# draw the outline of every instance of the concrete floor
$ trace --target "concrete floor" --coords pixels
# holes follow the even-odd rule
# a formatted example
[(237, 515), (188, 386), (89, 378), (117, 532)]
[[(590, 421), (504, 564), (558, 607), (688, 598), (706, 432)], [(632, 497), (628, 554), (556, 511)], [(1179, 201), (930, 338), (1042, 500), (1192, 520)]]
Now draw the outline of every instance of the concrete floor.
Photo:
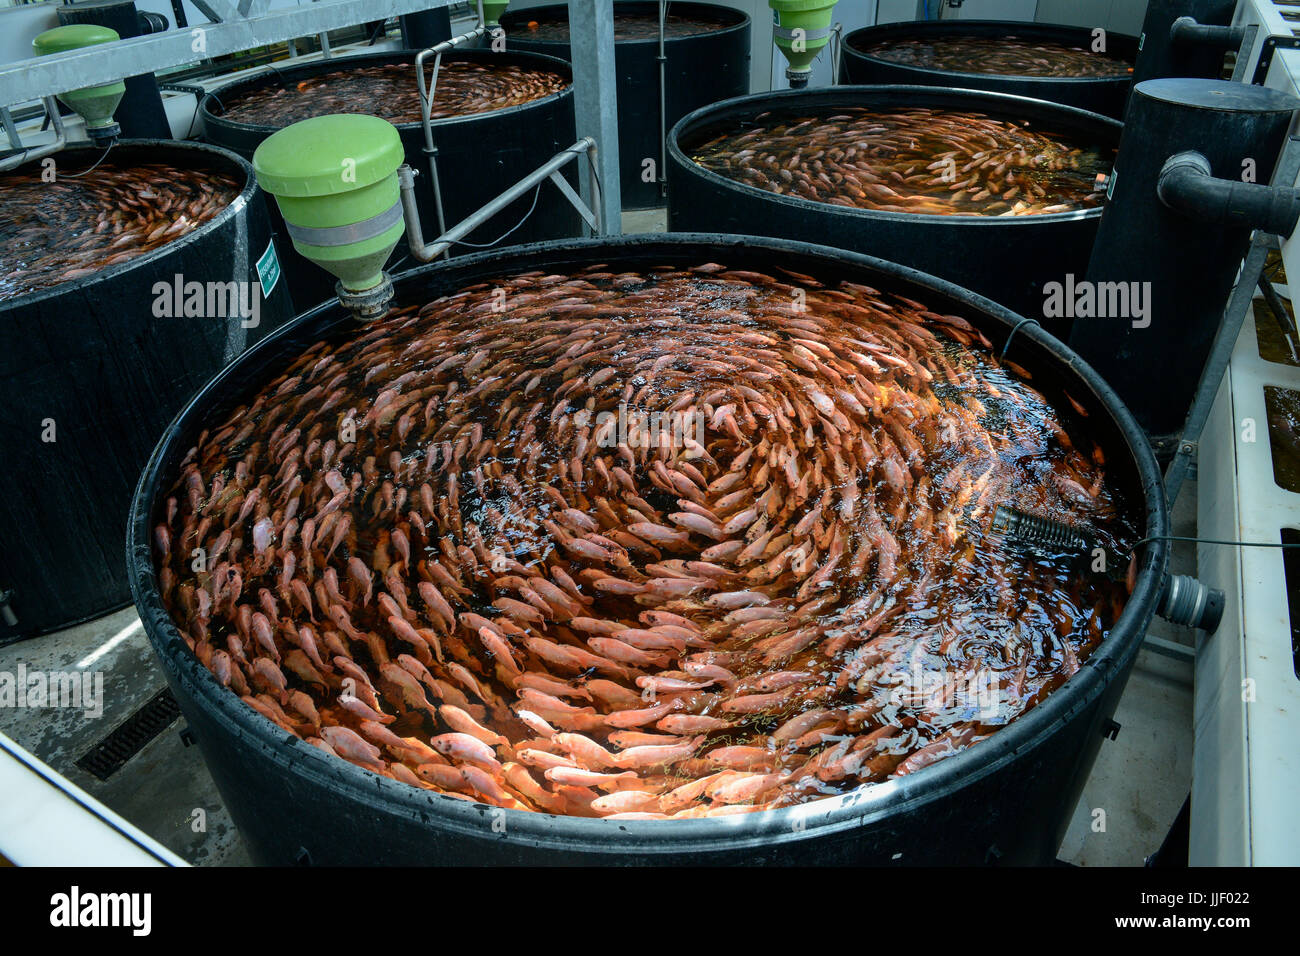
[[(0, 648), (0, 671), (14, 672), (21, 662), (29, 672), (86, 670), (104, 674), (103, 713), (97, 718), (87, 718), (81, 710), (0, 708), (0, 731), (187, 861), (197, 865), (246, 865), (251, 863), (198, 750), (182, 743), (183, 718), (176, 721), (104, 782), (75, 766), (77, 761), (167, 684), (133, 607), (63, 631)], [(204, 829), (195, 831), (200, 819)]]
[(622, 230), (624, 234), (649, 233), (667, 232), (667, 210), (662, 208), (639, 210), (627, 210), (622, 213)]
[[(1138, 866), (1159, 847), (1191, 789), (1193, 746), (1193, 663), (1142, 650), (1113, 719), (1122, 726), (1116, 741), (1105, 740), (1058, 854), (1061, 860), (1083, 866)], [(1196, 535), (1196, 481), (1186, 481), (1171, 513), (1171, 535)], [(1148, 634), (1190, 648), (1194, 646), (1195, 631), (1154, 618)], [(1196, 575), (1195, 544), (1172, 542), (1170, 573)]]
[[(0, 671), (13, 672), (21, 662), (30, 670), (70, 670), (79, 667), (104, 673), (104, 711), (98, 719), (88, 719), (78, 710), (0, 708), (0, 730), (182, 857), (197, 865), (249, 865), (250, 859), (196, 747), (186, 747), (181, 738), (183, 718), (159, 735), (105, 782), (77, 768), (76, 761), (166, 684), (133, 608), (67, 630), (0, 648)], [(1080, 866), (1137, 866), (1161, 844), (1190, 789), (1192, 766), (1192, 664), (1143, 650), (1114, 717), (1123, 726), (1117, 740), (1104, 742), (1058, 856)], [(1188, 482), (1173, 512), (1174, 534), (1189, 535), (1195, 532), (1195, 482)], [(665, 231), (666, 213), (659, 209), (624, 212), (622, 225), (626, 233)], [(1173, 572), (1195, 574), (1195, 546), (1175, 544)], [(1156, 621), (1151, 633), (1190, 647), (1191, 632)], [(1105, 810), (1105, 830), (1096, 829), (1096, 810)], [(199, 829), (197, 809), (203, 811), (205, 826)]]

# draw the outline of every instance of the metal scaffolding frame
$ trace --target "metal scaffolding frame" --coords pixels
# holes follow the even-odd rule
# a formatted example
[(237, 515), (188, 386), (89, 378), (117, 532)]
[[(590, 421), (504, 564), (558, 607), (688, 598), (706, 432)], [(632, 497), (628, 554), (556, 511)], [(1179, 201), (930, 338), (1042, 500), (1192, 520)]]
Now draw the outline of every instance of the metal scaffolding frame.
[[(211, 58), (377, 20), (451, 6), (456, 0), (322, 0), (298, 7), (158, 33), (0, 65), (0, 108), (42, 99), (46, 96), (190, 64), (200, 57)], [(605, 0), (569, 0), (577, 134), (598, 143), (596, 176), (600, 187), (593, 191), (584, 183), (583, 194), (608, 233), (619, 234), (621, 217), (612, 5)], [(247, 12), (247, 4), (240, 4), (239, 13)]]
[(314, 3), (258, 16), (167, 31), (40, 57), (22, 60), (0, 66), (0, 105), (7, 106), (39, 99), (45, 95), (116, 81), (123, 77), (156, 72), (192, 63), (199, 58), (220, 56), (371, 21), (448, 6), (453, 0), (323, 0)]

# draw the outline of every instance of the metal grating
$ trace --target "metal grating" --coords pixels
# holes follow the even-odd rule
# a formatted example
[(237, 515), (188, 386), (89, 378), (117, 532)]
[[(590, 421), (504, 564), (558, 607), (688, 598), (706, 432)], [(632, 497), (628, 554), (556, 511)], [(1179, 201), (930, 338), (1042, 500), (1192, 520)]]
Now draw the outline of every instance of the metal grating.
[(164, 688), (132, 714), (76, 762), (77, 767), (104, 781), (124, 765), (150, 742), (168, 728), (180, 715), (179, 708), (169, 689)]

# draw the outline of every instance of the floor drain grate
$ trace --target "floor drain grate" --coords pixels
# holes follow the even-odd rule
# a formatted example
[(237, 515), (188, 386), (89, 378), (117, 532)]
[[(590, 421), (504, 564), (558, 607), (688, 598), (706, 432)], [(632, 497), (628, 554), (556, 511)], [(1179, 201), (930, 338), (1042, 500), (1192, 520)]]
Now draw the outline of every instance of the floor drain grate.
[(180, 715), (179, 707), (169, 689), (163, 689), (143, 705), (76, 762), (76, 766), (101, 780), (106, 780), (152, 740), (168, 728)]

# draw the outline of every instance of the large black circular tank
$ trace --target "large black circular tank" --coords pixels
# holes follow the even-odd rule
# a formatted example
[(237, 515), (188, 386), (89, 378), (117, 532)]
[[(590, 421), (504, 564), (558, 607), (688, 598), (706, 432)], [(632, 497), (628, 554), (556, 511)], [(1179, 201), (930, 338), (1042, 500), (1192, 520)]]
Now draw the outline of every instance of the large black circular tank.
[[(890, 24), (855, 30), (845, 38), (840, 69), (840, 82), (854, 85), (903, 84), (951, 87), (1007, 93), (1054, 102), (1122, 119), (1132, 80), (1132, 69), (1122, 76), (1065, 78), (966, 72), (916, 66), (887, 60), (865, 51), (877, 43), (905, 40), (929, 40), (940, 37), (1004, 38), (1013, 36), (1033, 41), (1050, 41), (1090, 50), (1096, 38), (1090, 28), (994, 21), (935, 21), (931, 22)], [(1105, 52), (1096, 55), (1122, 59), (1131, 67), (1138, 54), (1138, 38), (1107, 31)]]
[[(273, 243), (263, 196), (247, 163), (225, 150), (190, 143), (154, 140), (121, 140), (104, 162), (122, 167), (146, 162), (230, 174), (245, 185), (231, 205), (199, 228), (152, 251), (91, 275), (0, 302), (0, 428), (5, 478), (0, 503), (0, 591), (11, 590), (16, 628), (0, 623), (0, 640), (43, 632), (102, 614), (130, 602), (127, 569), (121, 558), (131, 492), (150, 451), (173, 416), (220, 368), (293, 314), (283, 279), (260, 304), (256, 327), (245, 328), (239, 317), (155, 317), (156, 283), (173, 284), (178, 275), (189, 281), (259, 283), (257, 264)], [(73, 148), (56, 155), (59, 169), (87, 169), (102, 156), (101, 149)], [(53, 442), (47, 440), (46, 421), (53, 422)]]
[[(432, 120), (446, 226), (453, 226), (577, 140), (571, 82), (561, 91), (523, 104), (490, 111)], [(227, 105), (256, 90), (287, 87), (310, 78), (372, 66), (411, 63), (411, 85), (415, 86), (414, 64), (415, 50), (341, 57), (267, 71), (233, 82), (206, 95), (200, 105), (205, 139), (251, 159), (256, 147), (281, 126), (237, 122), (222, 116)], [(509, 244), (580, 235), (581, 221), (576, 211), (553, 184), (547, 182), (537, 192), (536, 206), (520, 227), (509, 235)], [(416, 188), (424, 237), (431, 242), (439, 231), (422, 126), (418, 121), (397, 124), (407, 162), (417, 173)], [(301, 312), (334, 296), (335, 278), (285, 244), (285, 271), (296, 308)], [(553, 58), (526, 53), (459, 50), (443, 55), (443, 62), (466, 61), (522, 66), (557, 73), (571, 81), (570, 65)], [(494, 242), (530, 212), (532, 194), (520, 198), (465, 238), (465, 244)], [(279, 235), (287, 236), (277, 205), (271, 200), (271, 216)], [(578, 166), (571, 162), (563, 172), (572, 185), (578, 186)], [(403, 242), (395, 252), (389, 264), (400, 263), (407, 253)], [(454, 247), (453, 255), (467, 249), (467, 245)], [(425, 66), (432, 73), (432, 57)]]
[[(157, 447), (136, 491), (128, 550), (137, 607), (175, 696), (251, 854), (258, 863), (369, 864), (801, 864), (1046, 863), (1054, 858), (1150, 620), (1169, 555), (1160, 540), (1142, 550), (1131, 596), (1115, 626), (1074, 676), (1031, 710), (981, 744), (913, 775), (796, 807), (723, 818), (676, 821), (597, 820), (493, 808), (417, 790), (326, 755), (265, 719), (220, 685), (188, 647), (161, 602), (150, 542), (156, 505), (200, 431), (255, 392), (290, 360), (323, 337), (353, 327), (353, 319), (334, 304), (302, 316), (225, 370), (180, 414)], [(820, 277), (852, 280), (920, 299), (938, 310), (958, 312), (980, 327), (1000, 350), (1019, 318), (1005, 309), (944, 282), (880, 260), (803, 243), (719, 235), (679, 235), (567, 241), (472, 256), (408, 272), (396, 281), (396, 303), (420, 302), (514, 270), (556, 271), (603, 262), (612, 268), (721, 262), (743, 269), (783, 267)], [(1017, 331), (1010, 353), (1054, 402), (1064, 400), (1054, 389), (1067, 389), (1087, 410), (1093, 436), (1105, 449), (1108, 473), (1144, 520), (1144, 535), (1167, 534), (1168, 522), (1159, 472), (1145, 437), (1107, 384), (1057, 340), (1032, 327)]]
[[(749, 92), (750, 20), (742, 11), (710, 4), (683, 2), (671, 3), (669, 13), (717, 24), (710, 30), (685, 36), (667, 36), (664, 43), (665, 101), (663, 129), (666, 133), (684, 115), (702, 106)], [(658, 39), (650, 39), (622, 39), (615, 42), (616, 89), (618, 112), (621, 196), (624, 207), (636, 209), (663, 206), (661, 158)], [(556, 4), (505, 13), (499, 21), (507, 34), (507, 49), (526, 50), (571, 59), (568, 40), (531, 39), (529, 23), (567, 25), (567, 4)], [(616, 2), (614, 6), (616, 27), (620, 15), (657, 16), (657, 2)], [(646, 160), (653, 160), (653, 169), (647, 167)]]
[(948, 280), (1039, 321), (1061, 338), (1069, 333), (1065, 322), (1043, 317), (1043, 285), (1085, 273), (1103, 209), (1011, 217), (920, 215), (853, 208), (779, 194), (724, 177), (693, 162), (688, 153), (710, 137), (770, 111), (806, 115), (849, 107), (887, 110), (900, 107), (947, 108), (1030, 122), (1037, 129), (1056, 132), (1101, 148), (1117, 148), (1122, 126), (1117, 120), (1055, 104), (1002, 94), (926, 87), (889, 86), (881, 87), (847, 87), (763, 94), (731, 100), (696, 111), (679, 122), (669, 135), (668, 154), (669, 195), (668, 226), (670, 231), (710, 231), (783, 237), (821, 243), (886, 259)]

